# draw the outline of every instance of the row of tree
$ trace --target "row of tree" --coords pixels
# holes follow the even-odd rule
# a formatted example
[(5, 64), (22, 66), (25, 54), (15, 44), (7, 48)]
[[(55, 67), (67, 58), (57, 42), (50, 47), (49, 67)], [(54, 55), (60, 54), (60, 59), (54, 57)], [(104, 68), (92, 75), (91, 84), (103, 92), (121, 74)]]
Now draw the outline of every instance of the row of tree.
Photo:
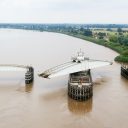
[(128, 37), (123, 35), (113, 35), (109, 37), (109, 39), (111, 42), (118, 43), (122, 45), (124, 45), (128, 46)]

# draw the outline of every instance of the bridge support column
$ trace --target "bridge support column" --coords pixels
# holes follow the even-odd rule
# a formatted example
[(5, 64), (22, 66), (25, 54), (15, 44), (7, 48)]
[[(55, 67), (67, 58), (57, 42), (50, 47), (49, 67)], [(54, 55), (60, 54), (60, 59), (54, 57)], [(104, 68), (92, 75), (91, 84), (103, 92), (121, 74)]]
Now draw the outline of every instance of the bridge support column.
[(128, 66), (124, 65), (122, 66), (121, 67), (121, 75), (127, 79), (128, 79)]
[(69, 97), (71, 97), (73, 99), (80, 101), (84, 101), (92, 97), (93, 93), (93, 85), (91, 75), (90, 70), (87, 71), (74, 73), (70, 74), (68, 85), (68, 93)]
[(33, 82), (34, 78), (34, 68), (32, 67), (28, 67), (28, 69), (26, 73), (25, 74), (25, 83), (27, 84), (31, 84)]

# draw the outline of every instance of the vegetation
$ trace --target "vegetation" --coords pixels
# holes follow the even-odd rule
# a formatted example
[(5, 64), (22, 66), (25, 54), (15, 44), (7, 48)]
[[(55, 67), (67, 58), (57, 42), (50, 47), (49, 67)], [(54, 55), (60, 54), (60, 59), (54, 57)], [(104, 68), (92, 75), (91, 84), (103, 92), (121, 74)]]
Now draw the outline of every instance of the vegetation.
[(115, 60), (116, 61), (122, 62), (126, 62), (127, 64), (128, 60), (128, 50), (124, 50), (126, 51), (122, 52), (122, 54), (116, 57)]

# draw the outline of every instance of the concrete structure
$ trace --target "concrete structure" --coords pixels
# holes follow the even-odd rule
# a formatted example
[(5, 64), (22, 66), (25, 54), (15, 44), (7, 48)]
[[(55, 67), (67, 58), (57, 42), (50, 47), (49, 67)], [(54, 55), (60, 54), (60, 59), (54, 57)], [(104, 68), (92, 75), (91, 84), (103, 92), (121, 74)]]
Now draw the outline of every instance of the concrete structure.
[(92, 97), (93, 93), (93, 85), (91, 75), (90, 70), (86, 70), (88, 71), (80, 71), (82, 72), (73, 73), (69, 75), (68, 90), (68, 94), (71, 98), (76, 100), (83, 101), (88, 99)]
[(34, 68), (32, 67), (27, 67), (28, 69), (26, 73), (25, 74), (25, 83), (27, 84), (31, 84), (34, 80)]
[(121, 67), (121, 75), (127, 79), (128, 79), (128, 65), (123, 64)]

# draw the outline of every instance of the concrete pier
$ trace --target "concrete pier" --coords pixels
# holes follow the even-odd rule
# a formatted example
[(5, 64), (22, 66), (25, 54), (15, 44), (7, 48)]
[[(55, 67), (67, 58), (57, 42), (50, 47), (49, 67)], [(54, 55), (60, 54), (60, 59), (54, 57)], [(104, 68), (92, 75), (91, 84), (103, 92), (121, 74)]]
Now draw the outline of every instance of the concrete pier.
[(26, 73), (25, 74), (25, 83), (27, 84), (31, 84), (33, 82), (34, 78), (34, 71), (33, 67), (28, 67), (28, 69)]
[(86, 71), (84, 71), (70, 74), (69, 78), (68, 87), (68, 93), (69, 97), (71, 97), (73, 99), (80, 101), (84, 101), (92, 97), (93, 93), (93, 85), (91, 75), (90, 70)]
[(121, 68), (121, 75), (127, 79), (128, 79), (128, 65), (122, 65)]

